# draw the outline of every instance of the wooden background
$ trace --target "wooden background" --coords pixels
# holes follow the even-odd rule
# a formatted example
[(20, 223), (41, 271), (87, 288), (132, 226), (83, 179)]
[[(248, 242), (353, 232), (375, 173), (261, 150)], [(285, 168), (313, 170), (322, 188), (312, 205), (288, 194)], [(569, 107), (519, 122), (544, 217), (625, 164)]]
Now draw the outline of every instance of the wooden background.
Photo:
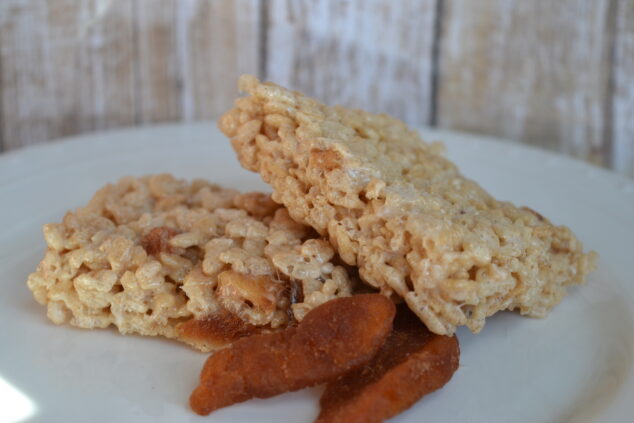
[(0, 0), (0, 149), (7, 150), (78, 133), (161, 122), (213, 119), (228, 107), (236, 93), (235, 80), (244, 71), (306, 92), (325, 101), (391, 113), (414, 125), (430, 125), (497, 136), (552, 149), (634, 176), (634, 0), (311, 0)]

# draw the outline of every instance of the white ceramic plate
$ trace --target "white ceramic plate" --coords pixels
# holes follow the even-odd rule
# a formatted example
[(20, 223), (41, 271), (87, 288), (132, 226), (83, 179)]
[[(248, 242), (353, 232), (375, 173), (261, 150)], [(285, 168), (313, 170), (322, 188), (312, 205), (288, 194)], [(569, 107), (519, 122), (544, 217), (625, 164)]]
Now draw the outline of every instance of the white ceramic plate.
[[(257, 175), (241, 170), (228, 143), (211, 123), (186, 126), (168, 126), (91, 135), (0, 156), (0, 402), (0, 421), (12, 419), (29, 421), (152, 422), (197, 421), (232, 422), (276, 422), (280, 420), (311, 422), (317, 414), (318, 389), (301, 391), (266, 400), (254, 400), (219, 411), (204, 419), (191, 412), (186, 403), (206, 356), (167, 340), (118, 335), (114, 330), (84, 330), (55, 326), (47, 321), (44, 308), (35, 303), (24, 282), (42, 256), (45, 244), (39, 227), (46, 222), (59, 221), (66, 210), (85, 204), (97, 188), (122, 176), (170, 171), (180, 177), (204, 177), (224, 185), (246, 190), (267, 189)], [(584, 287), (575, 288), (547, 319), (535, 320), (504, 312), (492, 317), (479, 336), (460, 329), (461, 366), (449, 384), (399, 416), (393, 421), (528, 422), (629, 422), (634, 411), (634, 377), (631, 370), (634, 347), (634, 280), (631, 266), (634, 261), (634, 183), (609, 172), (542, 151), (483, 138), (422, 129), (425, 139), (446, 141), (449, 155), (468, 176), (478, 181), (495, 196), (533, 207), (555, 222), (570, 226), (589, 247), (601, 253), (600, 266)]]

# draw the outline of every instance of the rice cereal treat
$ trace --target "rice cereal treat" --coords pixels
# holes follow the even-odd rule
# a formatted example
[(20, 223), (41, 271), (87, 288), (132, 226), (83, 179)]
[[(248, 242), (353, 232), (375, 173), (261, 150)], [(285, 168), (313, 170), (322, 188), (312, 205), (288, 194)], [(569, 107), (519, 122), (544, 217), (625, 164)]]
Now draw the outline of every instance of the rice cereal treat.
[(122, 334), (134, 333), (180, 339), (204, 351), (217, 349), (238, 338), (259, 331), (275, 330), (301, 320), (308, 311), (329, 299), (350, 294), (352, 287), (345, 268), (333, 264), (334, 250), (328, 242), (318, 237), (312, 229), (291, 220), (286, 209), (273, 202), (268, 194), (254, 193), (242, 194), (198, 179), (189, 183), (164, 174), (139, 178), (125, 178), (98, 191), (87, 206), (66, 214), (62, 222), (44, 225), (43, 230), (48, 249), (36, 272), (28, 277), (28, 286), (39, 303), (46, 306), (49, 319), (58, 325), (66, 323), (83, 328), (104, 328), (114, 324)]
[(467, 325), (474, 333), (481, 330), (487, 317), (501, 310), (515, 309), (527, 316), (542, 317), (565, 296), (567, 286), (582, 283), (586, 274), (595, 267), (596, 253), (584, 254), (581, 244), (567, 227), (555, 226), (535, 211), (496, 200), (475, 183), (461, 175), (455, 165), (443, 156), (441, 145), (424, 143), (417, 133), (395, 118), (339, 107), (328, 107), (310, 98), (271, 83), (261, 83), (253, 76), (242, 76), (238, 86), (250, 96), (237, 99), (234, 107), (219, 120), (220, 129), (229, 137), (241, 163), (245, 168), (259, 173), (273, 188), (273, 199), (287, 207), (292, 218), (314, 228), (329, 239), (345, 263), (358, 266), (361, 278), (387, 295), (398, 294), (432, 331), (438, 334), (452, 334), (459, 325)]

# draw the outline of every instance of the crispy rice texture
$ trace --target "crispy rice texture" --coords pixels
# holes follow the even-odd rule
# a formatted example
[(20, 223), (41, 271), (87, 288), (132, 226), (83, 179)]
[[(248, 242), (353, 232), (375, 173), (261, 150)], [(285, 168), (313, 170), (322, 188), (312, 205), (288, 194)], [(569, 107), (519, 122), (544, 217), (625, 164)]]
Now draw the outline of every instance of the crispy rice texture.
[[(121, 332), (179, 339), (205, 351), (214, 350), (230, 342), (238, 335), (249, 335), (259, 328), (270, 330), (284, 327), (296, 320), (300, 321), (309, 310), (335, 297), (350, 295), (352, 286), (345, 269), (332, 263), (336, 253), (328, 242), (319, 238), (313, 229), (290, 219), (285, 208), (273, 202), (268, 194), (254, 193), (243, 194), (200, 180), (188, 182), (164, 174), (139, 178), (125, 178), (98, 191), (86, 206), (66, 214), (62, 222), (44, 225), (43, 231), (48, 248), (37, 270), (29, 276), (27, 283), (37, 301), (46, 306), (49, 319), (58, 325), (66, 323), (83, 328), (103, 328), (113, 325)], [(209, 338), (217, 338), (215, 343), (208, 343)], [(188, 331), (179, 330), (184, 324)]]
[(457, 326), (465, 325), (475, 332), (481, 331), (487, 317), (501, 310), (512, 309), (533, 317), (544, 317), (565, 295), (567, 286), (582, 283), (586, 274), (595, 267), (596, 253), (583, 253), (581, 243), (567, 227), (554, 225), (533, 210), (496, 200), (474, 182), (461, 175), (455, 165), (443, 156), (442, 145), (424, 143), (417, 133), (395, 118), (341, 107), (328, 107), (313, 99), (271, 83), (261, 83), (254, 77), (244, 75), (238, 85), (249, 96), (235, 100), (235, 107), (219, 119), (220, 129), (229, 137), (241, 163), (245, 168), (259, 173), (273, 188), (273, 199), (287, 207), (292, 218), (314, 228), (329, 239), (345, 263), (358, 266), (361, 278), (387, 295), (398, 294), (432, 331), (438, 334), (452, 334)]

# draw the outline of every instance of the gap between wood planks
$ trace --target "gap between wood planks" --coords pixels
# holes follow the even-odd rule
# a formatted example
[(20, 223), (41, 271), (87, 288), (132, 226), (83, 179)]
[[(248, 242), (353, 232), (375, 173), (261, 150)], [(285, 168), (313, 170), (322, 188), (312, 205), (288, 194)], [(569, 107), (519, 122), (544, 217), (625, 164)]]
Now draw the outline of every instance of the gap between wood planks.
[(610, 1), (608, 5), (608, 26), (610, 29), (608, 36), (608, 46), (607, 59), (609, 63), (609, 71), (607, 81), (606, 93), (603, 107), (604, 109), (605, 121), (603, 136), (604, 161), (603, 166), (613, 169), (615, 160), (614, 155), (614, 149), (613, 136), (614, 132), (613, 99), (615, 95), (616, 49), (617, 27), (617, 6), (614, 1)]
[(131, 17), (133, 24), (132, 30), (133, 50), (133, 83), (134, 101), (133, 105), (134, 109), (134, 121), (136, 126), (141, 125), (142, 124), (141, 107), (141, 70), (139, 65), (140, 43), (138, 19), (139, 15), (139, 6), (138, 1), (133, 1), (132, 6), (132, 17)]
[(269, 0), (260, 0), (259, 9), (259, 18), (260, 32), (258, 61), (259, 59), (258, 68), (258, 78), (264, 81), (267, 77), (267, 73), (266, 69), (267, 65), (268, 43), (269, 19)]
[[(0, 89), (0, 154), (5, 150), (4, 139), (4, 104), (3, 97)], [(0, 54), (0, 88), (3, 80), (3, 65), (2, 54)], [(1, 49), (1, 44), (0, 47)]]
[(432, 46), (432, 65), (430, 87), (431, 98), (429, 122), (432, 127), (437, 127), (438, 100), (438, 89), (440, 77), (439, 71), (440, 53), (440, 46), (442, 34), (442, 26), (444, 15), (444, 0), (436, 0), (435, 9), (435, 19)]

